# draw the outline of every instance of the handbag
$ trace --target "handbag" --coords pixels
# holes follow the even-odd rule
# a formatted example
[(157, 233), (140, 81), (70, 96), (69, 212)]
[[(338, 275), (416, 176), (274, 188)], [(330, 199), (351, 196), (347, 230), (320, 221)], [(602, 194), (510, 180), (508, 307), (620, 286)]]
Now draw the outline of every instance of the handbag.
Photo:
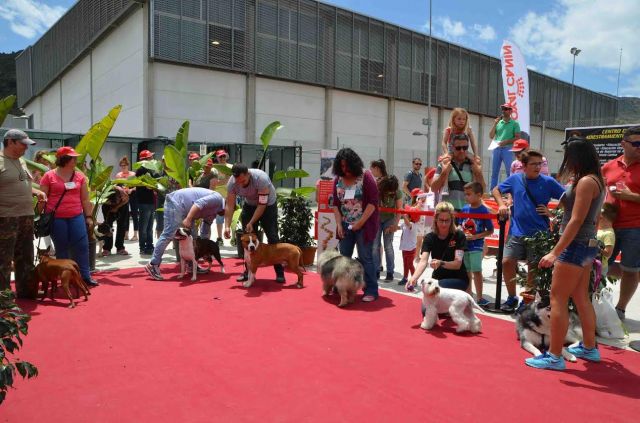
[[(35, 237), (39, 238), (43, 237), (50, 236), (54, 218), (55, 213), (65, 195), (67, 191), (66, 188), (62, 194), (55, 207), (52, 211), (48, 212), (41, 213), (38, 219), (34, 221), (34, 233)], [(73, 181), (75, 174), (75, 170), (72, 174), (70, 181)], [(46, 203), (44, 208), (46, 210)]]

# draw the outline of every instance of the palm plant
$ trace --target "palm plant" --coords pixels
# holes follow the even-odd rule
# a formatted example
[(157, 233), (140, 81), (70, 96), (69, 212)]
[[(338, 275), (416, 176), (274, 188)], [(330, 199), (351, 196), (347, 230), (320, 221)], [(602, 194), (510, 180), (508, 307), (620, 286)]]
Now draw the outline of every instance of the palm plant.
[(5, 119), (9, 112), (13, 107), (15, 103), (16, 97), (15, 95), (11, 95), (1, 99), (0, 100), (0, 125), (1, 127)]

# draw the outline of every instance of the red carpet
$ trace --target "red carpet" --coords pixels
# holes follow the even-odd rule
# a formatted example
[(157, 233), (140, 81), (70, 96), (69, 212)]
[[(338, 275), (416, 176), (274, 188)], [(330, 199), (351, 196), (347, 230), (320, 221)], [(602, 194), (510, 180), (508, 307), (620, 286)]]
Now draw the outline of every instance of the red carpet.
[[(317, 275), (307, 272), (304, 289), (294, 288), (294, 275), (288, 273), (285, 287), (263, 278), (247, 291), (235, 282), (238, 260), (227, 260), (228, 275), (205, 275), (199, 283), (173, 281), (178, 265), (163, 265), (166, 282), (150, 282), (142, 269), (129, 269), (97, 276), (103, 285), (95, 289), (88, 302), (81, 300), (75, 310), (66, 309), (67, 300), (20, 303), (34, 315), (20, 356), (36, 364), (41, 374), (35, 379), (18, 382), (0, 409), (0, 422), (64, 422), (359, 421), (478, 421), (482, 420), (557, 421), (633, 422), (640, 416), (640, 354), (604, 347), (602, 364), (573, 363), (565, 373), (537, 371), (522, 364), (527, 355), (516, 340), (513, 323), (482, 316), (485, 331), (479, 335), (456, 335), (450, 324), (428, 333), (420, 329), (419, 300), (384, 292), (379, 301), (338, 310), (337, 299), (323, 301)], [(272, 278), (273, 268), (259, 271), (259, 277)]]

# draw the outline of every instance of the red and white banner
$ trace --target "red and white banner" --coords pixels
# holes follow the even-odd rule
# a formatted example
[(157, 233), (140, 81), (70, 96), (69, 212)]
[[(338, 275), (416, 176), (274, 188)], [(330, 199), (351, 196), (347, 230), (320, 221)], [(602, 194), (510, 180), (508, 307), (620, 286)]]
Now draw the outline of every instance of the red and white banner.
[(529, 93), (529, 84), (527, 68), (524, 58), (519, 48), (512, 42), (504, 39), (501, 49), (502, 76), (505, 102), (510, 104), (513, 108), (511, 117), (519, 122), (521, 133), (521, 138), (529, 140), (530, 136), (530, 116)]

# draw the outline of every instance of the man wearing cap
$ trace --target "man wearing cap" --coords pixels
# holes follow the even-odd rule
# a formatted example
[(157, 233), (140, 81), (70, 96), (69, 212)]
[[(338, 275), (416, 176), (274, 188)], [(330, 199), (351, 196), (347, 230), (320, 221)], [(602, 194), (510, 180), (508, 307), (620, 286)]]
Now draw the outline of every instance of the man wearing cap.
[[(154, 214), (156, 207), (156, 200), (154, 190), (141, 186), (136, 188), (136, 196), (138, 201), (139, 219), (139, 246), (141, 255), (148, 255), (152, 254), (154, 249), (153, 238), (153, 230)], [(142, 150), (139, 154), (140, 161), (153, 160), (154, 153), (148, 150)], [(135, 176), (140, 177), (145, 174), (151, 174), (151, 176), (156, 177), (150, 170), (143, 166), (136, 170)]]
[[(279, 243), (277, 218), (278, 214), (275, 189), (269, 177), (264, 171), (257, 169), (249, 169), (244, 163), (235, 163), (232, 168), (232, 175), (227, 185), (227, 192), (224, 235), (228, 240), (231, 236), (230, 226), (235, 207), (237, 196), (244, 197), (244, 202), (240, 218), (243, 228), (246, 233), (254, 232), (254, 225), (260, 224), (267, 238), (269, 244)], [(284, 272), (282, 264), (274, 265), (277, 283), (285, 283)], [(244, 273), (236, 280), (243, 282), (248, 280), (246, 267)]]
[[(606, 201), (615, 205), (618, 209), (617, 217), (613, 223), (615, 235), (615, 245), (609, 263), (609, 275), (621, 277), (620, 294), (616, 309), (621, 320), (625, 320), (625, 311), (637, 288), (640, 278), (640, 125), (626, 129), (621, 142), (623, 151), (622, 155), (606, 163), (602, 168), (602, 174), (607, 185), (608, 193)], [(620, 263), (615, 262), (618, 252), (622, 254)]]
[[(445, 155), (438, 165), (435, 174), (431, 187), (433, 191), (440, 191), (442, 200), (450, 202), (457, 211), (461, 210), (465, 206), (464, 186), (470, 182), (478, 182), (483, 186), (483, 192), (486, 188), (486, 183), (483, 176), (479, 157), (474, 157), (473, 161), (466, 155), (469, 147), (469, 140), (466, 134), (457, 134), (453, 136), (453, 156)], [(447, 190), (441, 191), (446, 184)]]
[(11, 262), (14, 261), (16, 293), (18, 298), (35, 298), (37, 293), (37, 285), (33, 284), (30, 277), (34, 267), (33, 247), (34, 221), (34, 212), (32, 200), (32, 196), (36, 196), (40, 205), (47, 201), (46, 194), (31, 187), (32, 176), (27, 169), (26, 163), (22, 157), (30, 145), (36, 144), (25, 132), (15, 129), (11, 129), (4, 134), (3, 143), (3, 151), (0, 152), (0, 290), (10, 289)]
[(504, 163), (505, 167), (506, 176), (509, 177), (510, 173), (511, 164), (513, 160), (513, 156), (510, 150), (515, 140), (520, 139), (520, 127), (518, 122), (511, 118), (512, 107), (509, 103), (501, 104), (502, 116), (498, 116), (494, 121), (494, 123), (490, 130), (489, 136), (498, 143), (498, 147), (493, 150), (491, 184), (491, 189), (495, 188), (498, 183), (501, 164)]
[[(529, 150), (529, 143), (523, 139), (519, 139), (514, 142), (513, 146), (510, 151), (514, 153), (515, 160), (512, 163), (510, 169), (510, 174), (517, 174), (525, 172), (525, 167), (520, 159), (521, 155)], [(547, 157), (543, 157), (542, 167), (540, 172), (541, 174), (549, 176), (549, 171)]]
[(195, 234), (195, 219), (202, 219), (204, 223), (210, 225), (219, 214), (224, 214), (225, 209), (223, 196), (206, 188), (194, 187), (189, 187), (172, 192), (167, 195), (164, 204), (164, 228), (155, 246), (151, 260), (144, 268), (154, 280), (164, 280), (160, 272), (160, 266), (165, 249), (174, 237), (177, 230), (182, 227), (191, 229), (192, 234)]

